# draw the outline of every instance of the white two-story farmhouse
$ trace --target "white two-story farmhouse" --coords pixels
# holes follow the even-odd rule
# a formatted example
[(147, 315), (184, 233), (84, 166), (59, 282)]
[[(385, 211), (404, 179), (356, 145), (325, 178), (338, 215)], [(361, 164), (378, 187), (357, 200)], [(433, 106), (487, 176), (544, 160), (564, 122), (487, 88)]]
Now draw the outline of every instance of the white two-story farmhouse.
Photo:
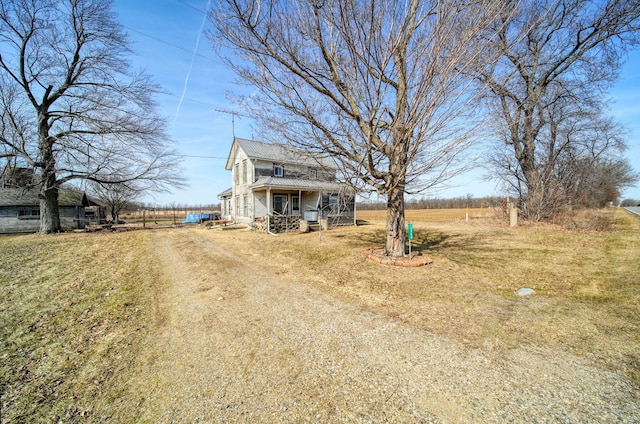
[(232, 172), (232, 187), (219, 194), (223, 216), (238, 223), (244, 223), (266, 231), (277, 232), (309, 228), (309, 224), (319, 223), (324, 227), (339, 225), (350, 225), (355, 223), (355, 198), (354, 191), (344, 184), (339, 183), (336, 178), (337, 168), (335, 164), (330, 158), (313, 156), (284, 146), (238, 138), (234, 139), (225, 168)]

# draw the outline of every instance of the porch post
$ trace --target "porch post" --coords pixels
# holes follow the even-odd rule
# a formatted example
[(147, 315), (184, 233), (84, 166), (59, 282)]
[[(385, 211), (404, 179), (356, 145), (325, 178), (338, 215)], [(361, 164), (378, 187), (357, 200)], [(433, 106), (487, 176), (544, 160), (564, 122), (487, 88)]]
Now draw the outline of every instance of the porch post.
[(266, 221), (267, 225), (267, 232), (271, 231), (270, 230), (270, 224), (271, 204), (271, 193), (270, 186), (267, 186), (266, 197), (267, 195), (267, 217)]
[(248, 197), (248, 201), (250, 205), (250, 209), (251, 213), (250, 212), (251, 222), (255, 222), (255, 193), (253, 189), (250, 192), (250, 196)]
[(319, 239), (322, 240), (322, 191), (319, 191), (319, 200), (318, 217)]
[(354, 193), (353, 201), (354, 205), (353, 206), (353, 215), (354, 213), (353, 224), (354, 226), (357, 225), (356, 208), (356, 197)]

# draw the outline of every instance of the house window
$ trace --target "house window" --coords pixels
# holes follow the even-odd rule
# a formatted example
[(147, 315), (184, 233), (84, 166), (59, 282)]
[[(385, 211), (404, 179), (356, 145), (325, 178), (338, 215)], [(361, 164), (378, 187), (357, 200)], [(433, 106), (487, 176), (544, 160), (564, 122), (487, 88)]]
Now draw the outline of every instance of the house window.
[(239, 165), (237, 162), (234, 167), (234, 177), (235, 185), (238, 185), (239, 183), (239, 175), (240, 177), (239, 170)]
[(248, 212), (248, 207), (247, 194), (243, 195), (243, 216), (247, 217), (249, 215)]
[(287, 204), (288, 196), (286, 195), (279, 195), (275, 194), (277, 195), (273, 195), (273, 212), (279, 214), (283, 215), (286, 214), (287, 210)]
[(273, 173), (275, 177), (283, 177), (284, 175), (284, 170), (283, 166), (278, 165), (274, 165), (274, 168)]
[(246, 184), (247, 182), (247, 161), (246, 159), (242, 161), (242, 170), (243, 180), (243, 184)]
[(40, 217), (40, 213), (39, 208), (22, 208), (18, 209), (18, 218), (21, 219), (39, 219)]

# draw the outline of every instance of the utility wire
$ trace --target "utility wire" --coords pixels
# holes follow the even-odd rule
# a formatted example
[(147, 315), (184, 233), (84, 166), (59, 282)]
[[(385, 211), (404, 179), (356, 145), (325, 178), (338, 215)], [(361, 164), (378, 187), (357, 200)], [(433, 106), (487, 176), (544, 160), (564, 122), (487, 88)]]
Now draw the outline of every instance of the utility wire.
[[(221, 106), (219, 105), (214, 105), (214, 104), (199, 100), (193, 99), (188, 97), (184, 97), (184, 100), (188, 100), (188, 101), (201, 104), (215, 108), (219, 108)], [(173, 97), (177, 98), (181, 97), (177, 95), (172, 93), (166, 92), (160, 92), (159, 95), (164, 95)]]
[(226, 160), (229, 158), (225, 157), (208, 156), (200, 155), (192, 155), (181, 154), (175, 156), (181, 157), (200, 158), (209, 159), (213, 159)]
[(150, 38), (178, 49), (188, 53), (218, 64), (219, 62), (212, 58), (198, 53), (193, 54), (193, 51), (172, 43), (164, 40), (155, 36), (149, 34), (135, 29), (127, 26), (123, 26), (131, 31), (135, 32), (144, 36)]
[(204, 10), (190, 4), (182, 0), (176, 0), (177, 2), (182, 4), (201, 13), (206, 15), (207, 12)]

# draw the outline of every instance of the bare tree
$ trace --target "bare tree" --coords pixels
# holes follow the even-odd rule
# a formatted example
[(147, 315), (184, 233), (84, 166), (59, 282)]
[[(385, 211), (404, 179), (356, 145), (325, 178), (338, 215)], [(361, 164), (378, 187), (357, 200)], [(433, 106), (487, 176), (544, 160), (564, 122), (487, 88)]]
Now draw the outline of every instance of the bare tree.
[(59, 232), (58, 191), (63, 183), (80, 179), (110, 184), (118, 184), (133, 181), (146, 181), (148, 189), (161, 190), (181, 184), (176, 157), (172, 152), (164, 128), (164, 121), (157, 116), (152, 98), (159, 90), (145, 74), (132, 72), (126, 58), (131, 52), (126, 36), (111, 10), (111, 0), (0, 0), (0, 98), (1, 102), (0, 155), (13, 158), (37, 172), (40, 199), (41, 233)]
[(404, 217), (405, 194), (419, 192), (442, 183), (464, 167), (460, 155), (478, 133), (478, 128), (473, 125), (472, 93), (463, 70), (481, 65), (489, 56), (480, 39), (502, 5), (491, 0), (465, 1), (375, 1), (343, 0), (334, 2), (311, 0), (220, 0), (210, 15), (216, 29), (209, 37), (225, 51), (232, 50), (236, 55), (226, 61), (243, 82), (257, 88), (253, 96), (242, 103), (261, 123), (266, 134), (276, 142), (286, 142), (310, 152), (331, 155), (339, 165), (344, 178), (358, 188), (377, 192), (387, 198), (387, 230), (386, 253), (393, 256), (405, 255), (406, 233)]
[[(543, 219), (553, 215), (563, 203), (568, 202), (565, 182), (558, 180), (558, 161), (589, 141), (596, 132), (593, 125), (580, 129), (588, 123), (586, 116), (599, 122), (602, 131), (609, 125), (603, 113), (606, 90), (615, 79), (625, 50), (637, 44), (640, 21), (640, 2), (636, 0), (539, 0), (521, 3), (515, 17), (507, 15), (499, 16), (496, 27), (500, 34), (492, 46), (501, 57), (494, 67), (485, 69), (476, 77), (490, 89), (489, 102), (501, 140), (510, 150), (510, 154), (494, 154), (504, 149), (494, 149), (492, 158), (500, 174), (508, 176), (510, 183), (520, 197), (520, 204), (526, 216), (533, 219)], [(606, 143), (611, 140), (601, 139), (601, 144), (615, 150), (615, 145)]]
[(89, 190), (91, 195), (95, 197), (99, 203), (108, 207), (111, 221), (115, 223), (119, 222), (119, 215), (124, 209), (129, 208), (134, 204), (135, 200), (143, 194), (144, 190), (138, 187), (134, 187), (130, 184), (100, 184), (93, 182)]
[(493, 171), (498, 170), (497, 176), (509, 184), (511, 191), (518, 195), (521, 200), (520, 205), (525, 215), (534, 220), (551, 218), (575, 207), (596, 207), (617, 201), (617, 196), (623, 188), (631, 185), (638, 179), (624, 155), (627, 149), (625, 139), (628, 133), (622, 126), (611, 118), (603, 115), (596, 109), (591, 110), (573, 100), (567, 101), (558, 100), (540, 114), (545, 117), (546, 123), (536, 141), (536, 163), (540, 179), (533, 181), (527, 178), (513, 153), (513, 149), (511, 143), (502, 143), (494, 147), (489, 155), (489, 168)]
[[(551, 121), (550, 126), (556, 129), (551, 138), (559, 147), (553, 153), (553, 160), (546, 160), (553, 163), (553, 173), (567, 199), (567, 205), (584, 207), (601, 207), (607, 204), (616, 202), (622, 189), (633, 184), (639, 178), (624, 155), (627, 148), (625, 140), (627, 132), (620, 124), (609, 118), (582, 112), (574, 119), (563, 120), (563, 125), (557, 126)], [(543, 143), (547, 150), (552, 151)]]

